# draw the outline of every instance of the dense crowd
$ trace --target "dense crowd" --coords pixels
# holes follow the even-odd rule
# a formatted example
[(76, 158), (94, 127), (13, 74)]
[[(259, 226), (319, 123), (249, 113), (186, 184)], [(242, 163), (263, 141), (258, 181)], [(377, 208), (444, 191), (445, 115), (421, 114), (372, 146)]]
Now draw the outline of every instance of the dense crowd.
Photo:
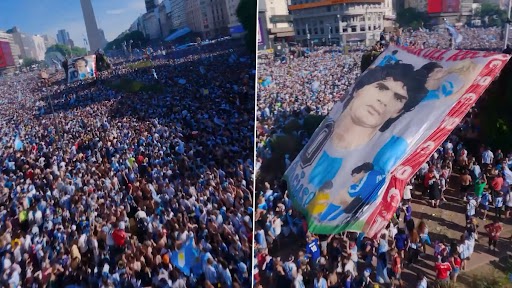
[[(464, 27), (457, 28), (457, 32), (462, 36), (461, 42), (456, 44), (454, 48), (462, 50), (496, 50), (500, 51), (504, 48), (503, 33), (503, 29), (494, 27), (484, 28), (471, 28), (462, 26)], [(446, 28), (442, 27), (430, 30), (404, 30), (400, 35), (402, 45), (413, 45), (420, 46), (424, 48), (435, 48), (448, 49), (452, 47), (452, 41), (450, 33), (446, 32)]]
[[(138, 69), (121, 59), (112, 61), (114, 67), (93, 81), (68, 83), (58, 82), (46, 87), (40, 84), (36, 74), (29, 73), (0, 79), (0, 138), (1, 187), (0, 226), (0, 282), (6, 287), (251, 287), (250, 273), (252, 249), (253, 186), (254, 73), (255, 61), (237, 41), (225, 41), (200, 50), (194, 47), (182, 52), (155, 58), (151, 67)], [(133, 93), (119, 91), (114, 84), (122, 79), (132, 79), (149, 86), (159, 86), (161, 90), (143, 90)]]
[[(288, 196), (286, 183), (281, 180), (283, 171), (273, 174), (268, 172), (278, 166), (284, 169), (290, 165), (294, 157), (276, 149), (291, 149), (292, 145), (276, 146), (275, 141), (284, 135), (288, 135), (290, 140), (305, 145), (311, 132), (306, 132), (303, 123), (312, 115), (326, 115), (336, 101), (340, 100), (359, 74), (361, 55), (353, 53), (348, 55), (332, 54), (328, 48), (320, 48), (304, 57), (294, 57), (290, 55), (282, 59), (258, 61), (259, 78), (257, 110), (257, 170), (255, 229), (255, 255), (254, 266), (256, 287), (375, 287), (413, 287), (426, 288), (429, 282), (456, 282), (458, 274), (464, 270), (474, 251), (479, 229), (485, 231), (490, 251), (496, 249), (503, 227), (501, 223), (511, 217), (512, 203), (510, 188), (512, 181), (512, 158), (500, 151), (482, 146), (481, 151), (472, 150), (465, 144), (466, 136), (475, 134), (478, 129), (474, 108), (450, 137), (423, 166), (405, 187), (403, 199), (393, 218), (377, 239), (372, 239), (350, 232), (334, 235), (314, 235), (308, 232), (307, 223), (301, 213), (294, 208)], [(444, 193), (448, 186), (460, 192), (458, 204), (466, 208), (465, 222), (457, 223), (464, 231), (458, 238), (450, 239), (446, 236), (430, 238), (427, 222), (413, 220), (413, 198), (435, 209), (446, 209), (442, 204), (447, 202)], [(502, 50), (503, 44), (500, 38), (501, 29), (489, 28), (484, 29), (460, 28), (464, 40), (456, 47), (462, 49), (483, 49)], [(441, 31), (405, 31), (392, 37), (396, 45), (397, 35), (401, 45), (412, 45), (450, 49), (450, 37), (445, 29)], [(403, 270), (420, 271), (424, 269), (411, 269), (417, 265), (426, 265), (421, 259), (428, 259), (430, 275), (419, 272), (413, 281), (403, 282), (401, 276)], [(291, 133), (287, 127), (293, 120), (303, 125)], [(453, 181), (453, 171), (460, 175), (460, 181)], [(265, 165), (279, 162), (284, 165)], [(478, 216), (484, 225), (479, 226)], [(372, 50), (379, 50), (378, 43)]]

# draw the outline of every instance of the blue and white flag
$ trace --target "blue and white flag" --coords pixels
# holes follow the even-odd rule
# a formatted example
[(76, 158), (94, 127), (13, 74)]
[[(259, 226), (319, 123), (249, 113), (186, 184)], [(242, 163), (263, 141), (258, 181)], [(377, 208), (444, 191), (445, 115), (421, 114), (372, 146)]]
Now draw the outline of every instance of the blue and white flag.
[(171, 257), (171, 263), (186, 275), (189, 276), (190, 274), (190, 270), (198, 260), (199, 253), (198, 249), (194, 245), (194, 238), (191, 237), (181, 248), (182, 249), (172, 252)]

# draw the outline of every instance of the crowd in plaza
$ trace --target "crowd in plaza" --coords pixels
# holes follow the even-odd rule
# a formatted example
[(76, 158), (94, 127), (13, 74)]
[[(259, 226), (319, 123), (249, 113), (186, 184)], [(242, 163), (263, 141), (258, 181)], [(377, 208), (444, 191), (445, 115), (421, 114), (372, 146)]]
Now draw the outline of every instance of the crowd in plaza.
[[(237, 41), (225, 41), (200, 50), (195, 47), (155, 59), (151, 67), (136, 69), (123, 59), (112, 60), (113, 68), (92, 81), (42, 85), (34, 72), (0, 78), (0, 166), (2, 170), (0, 180), (0, 284), (6, 287), (250, 287), (253, 218), (253, 152), (255, 59)], [(110, 85), (123, 78), (130, 78), (144, 83), (164, 87), (161, 92), (121, 92)]]
[[(279, 159), (275, 159), (273, 141), (285, 133), (286, 126), (293, 118), (302, 124), (311, 115), (327, 115), (336, 101), (342, 100), (345, 93), (359, 75), (361, 54), (331, 54), (328, 47), (319, 47), (305, 57), (287, 57), (286, 61), (262, 60), (258, 62), (259, 82), (257, 100), (256, 186), (255, 245), (254, 267), (256, 287), (313, 287), (317, 288), (338, 287), (392, 287), (411, 287), (426, 288), (430, 282), (456, 282), (458, 274), (465, 270), (478, 242), (488, 244), (489, 253), (494, 253), (502, 240), (503, 221), (510, 221), (512, 206), (510, 187), (512, 183), (512, 157), (497, 149), (483, 146), (481, 150), (469, 151), (465, 136), (478, 130), (475, 114), (469, 113), (450, 137), (422, 167), (406, 186), (403, 192), (404, 197), (393, 218), (377, 239), (372, 239), (350, 232), (334, 235), (315, 235), (308, 232), (307, 223), (303, 215), (293, 206), (282, 176), (283, 171), (274, 175), (261, 169), (268, 162), (282, 161), (287, 169), (294, 158), (279, 151)], [(413, 219), (413, 211), (422, 205), (431, 205), (433, 209), (444, 210), (446, 199), (444, 192), (449, 187), (458, 194), (457, 204), (465, 207), (465, 221), (455, 224), (464, 227), (464, 233), (455, 239), (437, 235), (431, 239), (427, 222)], [(503, 43), (500, 39), (501, 30), (494, 28), (462, 28), (458, 30), (463, 36), (463, 41), (457, 45), (458, 49), (480, 49), (503, 50)], [(398, 36), (401, 45), (412, 45), (425, 48), (433, 47), (451, 49), (450, 37), (445, 29), (439, 32), (419, 31), (403, 31), (400, 36), (394, 35), (391, 40), (396, 41)], [(304, 131), (294, 131), (292, 136), (305, 146), (310, 136)], [(402, 271), (417, 273), (413, 280), (401, 281)], [(427, 274), (412, 267), (426, 264)], [(453, 172), (460, 176), (460, 185), (454, 179)], [(412, 204), (414, 198), (418, 202), (425, 204)], [(373, 50), (378, 51), (382, 49), (376, 45)], [(277, 165), (267, 165), (267, 170)], [(478, 230), (486, 232), (478, 236)]]

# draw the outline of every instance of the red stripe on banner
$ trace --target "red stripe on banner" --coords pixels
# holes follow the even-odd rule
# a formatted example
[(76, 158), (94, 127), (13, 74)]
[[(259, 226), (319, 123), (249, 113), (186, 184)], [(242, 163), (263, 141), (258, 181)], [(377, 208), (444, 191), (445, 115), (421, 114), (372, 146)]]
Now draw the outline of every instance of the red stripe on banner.
[(391, 179), (386, 187), (380, 203), (368, 218), (362, 231), (369, 237), (376, 238), (387, 225), (395, 212), (403, 196), (403, 192), (406, 184), (419, 169), (423, 163), (425, 163), (450, 134), (458, 125), (478, 99), (496, 77), (509, 60), (509, 56), (504, 54), (500, 54), (489, 60), (477, 77), (444, 118), (440, 125), (423, 142), (390, 173)]

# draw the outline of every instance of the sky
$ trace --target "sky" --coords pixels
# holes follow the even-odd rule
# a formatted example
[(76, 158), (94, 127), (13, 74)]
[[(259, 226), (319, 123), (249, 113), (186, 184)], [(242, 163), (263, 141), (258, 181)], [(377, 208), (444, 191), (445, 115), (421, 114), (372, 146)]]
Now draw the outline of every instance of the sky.
[[(29, 34), (49, 35), (55, 38), (58, 30), (63, 29), (69, 32), (71, 38), (77, 46), (83, 47), (84, 43), (83, 39), (87, 34), (79, 0), (0, 0), (0, 30), (6, 30), (16, 26), (23, 32)], [(98, 27), (103, 30), (108, 41), (112, 41), (120, 34), (129, 28), (136, 18), (145, 12), (145, 7), (144, 0), (91, 0), (94, 10)]]

